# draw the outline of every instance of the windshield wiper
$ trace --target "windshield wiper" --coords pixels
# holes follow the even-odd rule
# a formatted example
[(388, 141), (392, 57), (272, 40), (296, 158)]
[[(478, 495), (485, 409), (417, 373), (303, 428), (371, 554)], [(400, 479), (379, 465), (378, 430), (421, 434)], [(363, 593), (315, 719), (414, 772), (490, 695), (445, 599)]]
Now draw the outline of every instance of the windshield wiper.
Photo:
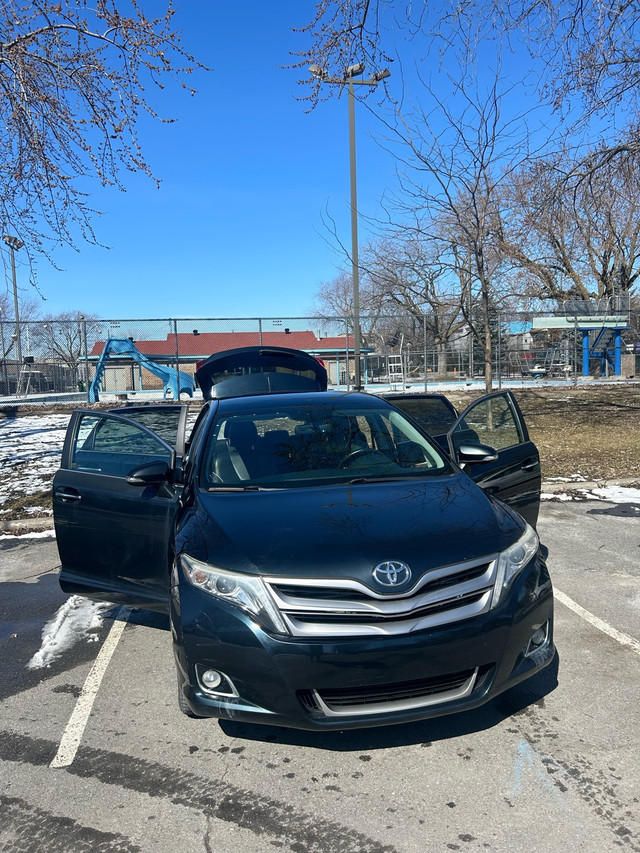
[(264, 490), (264, 488), (256, 485), (239, 486), (223, 485), (219, 485), (217, 486), (210, 487), (206, 490), (209, 492), (235, 492), (258, 491)]
[(349, 484), (364, 484), (376, 482), (391, 482), (415, 479), (415, 475), (406, 475), (404, 476), (399, 476), (361, 477), (355, 478), (349, 481)]

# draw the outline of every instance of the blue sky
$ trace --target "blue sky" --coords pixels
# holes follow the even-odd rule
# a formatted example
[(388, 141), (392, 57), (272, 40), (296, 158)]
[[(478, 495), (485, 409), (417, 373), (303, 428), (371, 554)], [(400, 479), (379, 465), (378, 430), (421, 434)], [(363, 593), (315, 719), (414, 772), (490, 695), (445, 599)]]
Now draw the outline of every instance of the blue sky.
[[(281, 67), (290, 61), (289, 51), (303, 47), (304, 37), (290, 30), (307, 22), (313, 12), (312, 0), (280, 0), (276, 3), (231, 4), (222, 0), (177, 0), (176, 24), (183, 30), (183, 45), (213, 70), (194, 75), (193, 83), (200, 92), (193, 98), (175, 86), (153, 94), (153, 104), (161, 113), (178, 117), (174, 125), (145, 120), (140, 128), (143, 148), (161, 186), (140, 175), (125, 175), (127, 193), (94, 185), (90, 202), (104, 214), (94, 222), (98, 239), (110, 249), (80, 243), (78, 253), (63, 248), (54, 255), (60, 272), (41, 261), (38, 270), (38, 285), (47, 302), (40, 304), (43, 314), (77, 309), (107, 318), (140, 317), (304, 316), (310, 312), (318, 285), (336, 275), (341, 256), (327, 244), (329, 236), (321, 220), (326, 209), (336, 219), (341, 238), (349, 244), (349, 180), (347, 98), (323, 102), (310, 114), (299, 100), (298, 72)], [(364, 106), (356, 109), (359, 207), (364, 215), (375, 214), (381, 192), (394, 181), (394, 159), (370, 137), (375, 120)], [(32, 296), (24, 253), (17, 253), (20, 297)]]

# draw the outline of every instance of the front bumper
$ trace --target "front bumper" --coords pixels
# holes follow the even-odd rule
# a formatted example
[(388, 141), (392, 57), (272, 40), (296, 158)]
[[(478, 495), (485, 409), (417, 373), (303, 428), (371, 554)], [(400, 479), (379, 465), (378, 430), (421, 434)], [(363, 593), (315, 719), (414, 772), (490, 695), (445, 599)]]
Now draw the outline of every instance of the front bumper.
[[(312, 641), (270, 635), (240, 610), (220, 602), (186, 582), (180, 573), (174, 573), (171, 606), (175, 656), (185, 699), (195, 715), (313, 730), (347, 729), (409, 722), (475, 708), (542, 669), (553, 660), (553, 595), (545, 564), (539, 555), (524, 569), (497, 608), (477, 617), (429, 630), (390, 637), (322, 639)], [(210, 669), (222, 674), (222, 682), (214, 689), (206, 689), (202, 674)], [(544, 641), (532, 649), (531, 638), (543, 627)]]

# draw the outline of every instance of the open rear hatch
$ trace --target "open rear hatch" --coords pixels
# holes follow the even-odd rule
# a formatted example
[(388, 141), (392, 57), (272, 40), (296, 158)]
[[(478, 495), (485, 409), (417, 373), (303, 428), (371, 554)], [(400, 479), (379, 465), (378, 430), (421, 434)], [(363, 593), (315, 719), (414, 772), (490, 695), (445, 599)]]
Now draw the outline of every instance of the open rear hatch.
[(318, 391), (327, 391), (327, 371), (319, 360), (303, 351), (278, 347), (243, 347), (214, 354), (200, 364), (196, 372), (196, 378), (202, 390), (204, 399), (215, 399), (276, 393)]

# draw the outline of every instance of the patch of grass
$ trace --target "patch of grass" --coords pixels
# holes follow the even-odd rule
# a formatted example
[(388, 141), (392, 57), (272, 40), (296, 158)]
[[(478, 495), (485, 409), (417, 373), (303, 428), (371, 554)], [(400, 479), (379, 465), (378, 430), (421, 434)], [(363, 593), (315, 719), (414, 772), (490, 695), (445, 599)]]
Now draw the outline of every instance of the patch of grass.
[[(0, 517), (4, 520), (11, 520), (26, 519), (34, 516), (34, 514), (27, 511), (30, 507), (41, 507), (48, 510), (53, 510), (52, 492), (51, 487), (29, 495), (17, 495), (7, 498), (0, 506), (5, 511)], [(35, 515), (45, 515), (45, 513), (35, 513)]]

